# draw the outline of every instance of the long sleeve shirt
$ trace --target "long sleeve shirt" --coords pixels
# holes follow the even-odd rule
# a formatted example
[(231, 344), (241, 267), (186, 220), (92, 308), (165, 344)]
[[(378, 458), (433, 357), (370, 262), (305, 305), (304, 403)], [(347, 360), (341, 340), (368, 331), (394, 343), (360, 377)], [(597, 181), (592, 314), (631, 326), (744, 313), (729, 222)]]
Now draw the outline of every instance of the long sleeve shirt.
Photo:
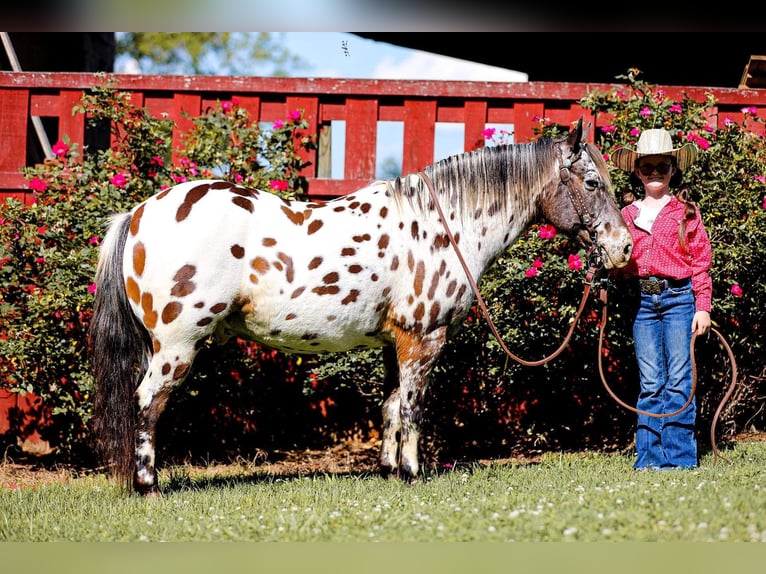
[(681, 245), (678, 231), (685, 212), (685, 205), (676, 196), (671, 196), (670, 200), (658, 213), (649, 232), (635, 224), (639, 213), (639, 201), (623, 207), (622, 213), (633, 237), (633, 251), (628, 265), (617, 272), (617, 277), (626, 278), (632, 277), (647, 278), (651, 276), (678, 280), (691, 278), (692, 288), (695, 295), (697, 311), (711, 311), (712, 279), (709, 273), (712, 263), (712, 252), (710, 242), (702, 221), (699, 209), (695, 207), (695, 216), (686, 222), (686, 248)]

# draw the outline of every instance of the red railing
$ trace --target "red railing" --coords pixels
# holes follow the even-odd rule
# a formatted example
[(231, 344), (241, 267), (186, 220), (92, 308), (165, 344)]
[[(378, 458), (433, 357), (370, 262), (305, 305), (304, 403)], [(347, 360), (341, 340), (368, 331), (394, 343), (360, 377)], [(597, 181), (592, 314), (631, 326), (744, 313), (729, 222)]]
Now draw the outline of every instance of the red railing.
[[(591, 90), (605, 91), (618, 84), (555, 83), (547, 82), (504, 83), (494, 82), (332, 79), (245, 77), (111, 75), (115, 88), (131, 93), (135, 105), (146, 107), (153, 115), (163, 114), (175, 122), (173, 139), (175, 143), (192, 124), (185, 114), (196, 116), (218, 100), (238, 99), (256, 121), (269, 122), (285, 118), (289, 110), (302, 109), (319, 147), (304, 154), (308, 165), (303, 172), (309, 183), (308, 193), (318, 198), (336, 196), (358, 189), (376, 176), (378, 122), (387, 121), (403, 123), (402, 173), (414, 172), (433, 162), (437, 122), (462, 124), (464, 151), (483, 146), (482, 132), (488, 124), (512, 124), (517, 143), (532, 138), (537, 116), (549, 117), (556, 124), (569, 125), (582, 115), (586, 121), (594, 121), (591, 112), (580, 107), (578, 101)], [(54, 141), (67, 135), (72, 142), (84, 143), (85, 117), (71, 112), (85, 91), (104, 82), (97, 75), (80, 73), (0, 72), (0, 197), (11, 195), (28, 202), (31, 196), (19, 169), (29, 164), (28, 139), (36, 137), (31, 117), (54, 118), (58, 133)], [(710, 121), (714, 125), (726, 115), (736, 122), (742, 119), (741, 107), (754, 106), (762, 118), (766, 114), (766, 90), (663, 86), (669, 97), (681, 101), (684, 95), (703, 102), (709, 92), (718, 103)], [(343, 177), (331, 177), (329, 134), (333, 122), (345, 121), (345, 150), (331, 150), (344, 155)]]

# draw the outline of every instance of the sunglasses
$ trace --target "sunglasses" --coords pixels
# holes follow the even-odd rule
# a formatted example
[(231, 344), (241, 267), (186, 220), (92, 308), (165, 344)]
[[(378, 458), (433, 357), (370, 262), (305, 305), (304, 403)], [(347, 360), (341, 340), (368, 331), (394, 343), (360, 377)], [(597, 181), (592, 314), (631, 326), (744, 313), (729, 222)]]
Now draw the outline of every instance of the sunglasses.
[(672, 164), (668, 162), (661, 162), (663, 163), (655, 164), (647, 163), (639, 165), (639, 170), (643, 176), (647, 176), (651, 175), (655, 170), (661, 175), (665, 175), (668, 174), (671, 168)]

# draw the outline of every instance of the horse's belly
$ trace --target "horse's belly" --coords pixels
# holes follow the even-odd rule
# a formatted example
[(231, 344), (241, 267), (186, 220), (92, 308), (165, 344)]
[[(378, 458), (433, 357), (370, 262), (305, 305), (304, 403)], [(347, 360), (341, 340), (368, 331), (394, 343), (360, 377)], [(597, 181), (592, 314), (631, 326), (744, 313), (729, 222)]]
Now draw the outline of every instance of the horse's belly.
[(356, 307), (353, 313), (341, 306), (325, 303), (291, 305), (260, 299), (252, 307), (245, 303), (241, 312), (227, 319), (227, 327), (238, 335), (286, 352), (305, 353), (317, 353), (347, 351), (356, 348), (379, 347), (385, 343), (384, 335), (378, 330), (383, 318), (375, 313), (365, 312), (364, 308)]

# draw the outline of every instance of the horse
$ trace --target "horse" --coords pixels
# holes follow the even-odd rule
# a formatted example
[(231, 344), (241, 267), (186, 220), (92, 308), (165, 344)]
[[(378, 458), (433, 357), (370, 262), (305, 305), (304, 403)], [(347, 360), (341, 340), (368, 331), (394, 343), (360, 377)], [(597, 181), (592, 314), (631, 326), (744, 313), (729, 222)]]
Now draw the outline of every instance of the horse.
[(581, 119), (566, 136), (478, 149), (441, 159), (417, 173), (371, 182), (357, 191), (324, 202), (290, 200), (222, 180), (208, 179), (181, 183), (159, 192), (127, 212), (111, 216), (99, 253), (95, 277), (97, 288), (88, 340), (94, 384), (94, 430), (96, 448), (111, 473), (129, 491), (154, 496), (159, 495), (155, 455), (155, 427), (173, 391), (189, 376), (195, 356), (207, 340), (223, 343), (234, 336), (289, 353), (332, 353), (380, 346), (389, 387), (383, 404), (379, 472), (385, 476), (415, 483), (420, 473), (418, 452), (423, 403), (430, 371), (449, 337), (467, 315), (476, 294), (470, 286), (533, 223), (546, 221), (584, 247), (596, 248), (602, 270), (626, 266), (632, 250), (631, 236), (616, 204), (606, 163), (596, 145), (585, 142)]

